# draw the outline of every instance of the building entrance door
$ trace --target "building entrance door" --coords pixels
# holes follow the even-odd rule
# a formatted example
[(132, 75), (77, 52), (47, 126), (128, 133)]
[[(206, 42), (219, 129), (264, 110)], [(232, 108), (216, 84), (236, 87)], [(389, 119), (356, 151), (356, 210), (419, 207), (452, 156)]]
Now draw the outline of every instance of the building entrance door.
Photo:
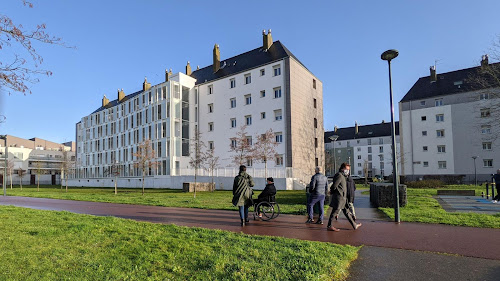
[(56, 175), (52, 175), (52, 185), (56, 185)]
[(32, 174), (30, 180), (30, 185), (35, 185), (35, 176), (36, 175)]

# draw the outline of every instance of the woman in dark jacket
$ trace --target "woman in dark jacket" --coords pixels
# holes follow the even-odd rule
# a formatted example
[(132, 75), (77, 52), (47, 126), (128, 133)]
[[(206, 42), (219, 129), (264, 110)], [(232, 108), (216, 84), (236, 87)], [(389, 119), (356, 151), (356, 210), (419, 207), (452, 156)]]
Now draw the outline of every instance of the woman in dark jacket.
[(245, 223), (249, 223), (248, 216), (248, 209), (252, 204), (252, 196), (253, 192), (252, 187), (254, 186), (254, 182), (251, 176), (246, 173), (246, 166), (242, 165), (239, 169), (239, 174), (235, 178), (233, 184), (233, 197), (232, 202), (234, 206), (238, 206), (240, 215), (241, 222), (241, 226), (245, 226)]
[(333, 177), (333, 183), (330, 188), (331, 199), (330, 200), (330, 214), (327, 229), (331, 231), (339, 231), (339, 229), (332, 226), (332, 222), (333, 218), (338, 219), (339, 212), (342, 210), (344, 214), (354, 229), (356, 229), (361, 226), (361, 223), (356, 224), (350, 212), (347, 207), (347, 184), (346, 179), (349, 174), (350, 170), (350, 165), (347, 163), (343, 163), (340, 168), (338, 173)]

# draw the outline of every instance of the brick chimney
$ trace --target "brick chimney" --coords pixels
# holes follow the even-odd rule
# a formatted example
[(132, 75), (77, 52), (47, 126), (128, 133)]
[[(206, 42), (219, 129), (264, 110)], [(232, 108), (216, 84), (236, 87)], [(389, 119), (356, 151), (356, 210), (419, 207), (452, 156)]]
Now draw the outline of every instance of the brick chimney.
[(338, 127), (336, 126), (334, 126), (334, 133), (337, 133)]
[(145, 77), (145, 79), (143, 83), (143, 91), (149, 90), (151, 88), (151, 84), (147, 82), (147, 77)]
[(273, 43), (273, 40), (271, 34), (271, 29), (269, 29), (267, 35), (265, 32), (267, 31), (263, 30), (262, 35), (263, 33), (263, 50), (266, 51), (270, 48)]
[(122, 90), (124, 89), (119, 90), (121, 89), (118, 89), (118, 101), (120, 102), (124, 99), (125, 95), (124, 91)]
[(430, 69), (430, 80), (431, 84), (432, 82), (436, 82), (437, 80), (436, 68), (435, 66), (431, 66)]
[(484, 68), (488, 66), (489, 64), (489, 58), (487, 54), (486, 54), (482, 56), (481, 64), (481, 68)]
[(188, 60), (186, 67), (186, 75), (190, 76), (192, 72), (190, 64), (190, 63)]
[(170, 72), (168, 69), (165, 69), (165, 82), (168, 82), (170, 77), (172, 75), (172, 71), (170, 68)]
[(216, 73), (220, 68), (220, 50), (218, 45), (216, 44), (214, 45), (213, 54), (213, 72)]
[(102, 101), (102, 107), (104, 107), (108, 105), (109, 103), (109, 99), (105, 96), (107, 95), (104, 95)]
[(358, 124), (356, 120), (355, 122), (355, 134), (357, 135), (359, 132)]

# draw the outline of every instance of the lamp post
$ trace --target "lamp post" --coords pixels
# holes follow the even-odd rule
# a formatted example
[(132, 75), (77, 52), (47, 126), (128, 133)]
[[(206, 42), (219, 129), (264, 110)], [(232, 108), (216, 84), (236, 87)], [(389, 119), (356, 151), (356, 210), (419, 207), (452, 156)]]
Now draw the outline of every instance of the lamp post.
[(472, 158), (474, 161), (474, 180), (476, 187), (477, 185), (477, 179), (476, 164), (476, 159), (479, 157), (477, 156), (472, 156)]
[(3, 196), (6, 196), (6, 192), (7, 176), (8, 157), (7, 140), (7, 135), (0, 135), (0, 139), (2, 139), (4, 140), (5, 148), (4, 152), (5, 158), (4, 166), (3, 185)]
[(394, 117), (394, 113), (393, 96), (392, 87), (391, 64), (391, 60), (397, 57), (399, 53), (397, 50), (392, 49), (388, 50), (381, 54), (381, 59), (388, 61), (389, 75), (390, 101), (391, 113), (391, 126), (392, 148), (393, 171), (393, 175), (395, 210), (395, 222), (400, 223), (399, 198), (399, 181), (397, 165), (396, 150), (395, 126)]
[(338, 138), (340, 136), (336, 135), (333, 135), (328, 138), (333, 142), (333, 158), (334, 162), (333, 160), (334, 168), (334, 175), (336, 172), (336, 166), (335, 149), (335, 142)]

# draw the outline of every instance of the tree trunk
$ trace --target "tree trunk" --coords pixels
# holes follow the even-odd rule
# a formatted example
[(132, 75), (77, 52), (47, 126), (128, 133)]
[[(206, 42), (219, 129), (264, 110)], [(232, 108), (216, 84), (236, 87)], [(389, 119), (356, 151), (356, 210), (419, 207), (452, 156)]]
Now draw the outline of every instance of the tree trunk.
[(22, 176), (19, 176), (20, 180), (20, 188), (22, 191)]
[(68, 176), (65, 176), (66, 188), (66, 193), (68, 190)]
[(265, 168), (265, 180), (267, 180), (267, 159), (264, 160)]
[(117, 193), (117, 176), (115, 176), (115, 196)]
[(142, 176), (142, 195), (144, 195), (144, 184), (145, 172), (143, 169)]
[(37, 191), (39, 191), (39, 187), (40, 175), (37, 175)]
[(196, 198), (196, 192), (197, 178), (197, 168), (195, 168), (195, 178), (194, 193), (194, 198)]
[(10, 188), (12, 191), (13, 185), (12, 172), (11, 174), (10, 172)]
[(212, 189), (212, 192), (215, 191), (214, 178), (214, 171), (212, 168), (211, 175), (212, 180), (211, 184), (213, 185), (211, 185)]

